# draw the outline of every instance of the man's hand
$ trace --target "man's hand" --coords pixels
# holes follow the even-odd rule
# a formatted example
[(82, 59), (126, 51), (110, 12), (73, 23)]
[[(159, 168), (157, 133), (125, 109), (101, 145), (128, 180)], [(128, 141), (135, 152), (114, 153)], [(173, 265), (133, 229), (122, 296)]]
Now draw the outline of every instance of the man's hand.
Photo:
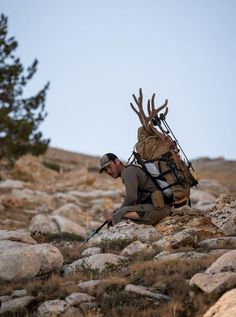
[(111, 214), (107, 216), (106, 220), (108, 224), (108, 228), (111, 226), (113, 226), (112, 219), (112, 214)]

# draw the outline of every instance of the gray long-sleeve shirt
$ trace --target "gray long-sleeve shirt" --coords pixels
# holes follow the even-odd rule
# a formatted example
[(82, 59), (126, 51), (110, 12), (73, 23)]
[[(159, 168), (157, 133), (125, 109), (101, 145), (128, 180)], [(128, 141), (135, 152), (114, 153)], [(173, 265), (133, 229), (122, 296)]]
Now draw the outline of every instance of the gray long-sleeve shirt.
[(149, 196), (151, 192), (152, 192), (158, 189), (156, 187), (153, 183), (153, 182), (147, 175), (140, 167), (133, 165), (129, 165), (131, 166), (127, 166), (122, 170), (121, 175), (121, 177), (122, 181), (125, 186), (125, 198), (123, 202), (122, 207), (124, 206), (128, 206), (140, 204), (143, 201)]

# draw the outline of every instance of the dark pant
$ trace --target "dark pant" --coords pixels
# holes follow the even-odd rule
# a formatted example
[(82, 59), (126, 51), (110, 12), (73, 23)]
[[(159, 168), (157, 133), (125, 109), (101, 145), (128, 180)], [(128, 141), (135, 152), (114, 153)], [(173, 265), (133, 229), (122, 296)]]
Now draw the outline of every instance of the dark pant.
[(138, 204), (140, 205), (126, 206), (121, 207), (115, 211), (112, 215), (112, 224), (116, 224), (125, 219), (124, 216), (127, 212), (131, 212), (132, 211), (137, 212), (137, 214), (141, 217), (138, 219), (130, 219), (136, 223), (141, 224), (153, 225), (157, 223), (163, 218), (171, 214), (170, 207), (167, 205), (165, 205), (164, 208), (156, 208), (151, 204)]

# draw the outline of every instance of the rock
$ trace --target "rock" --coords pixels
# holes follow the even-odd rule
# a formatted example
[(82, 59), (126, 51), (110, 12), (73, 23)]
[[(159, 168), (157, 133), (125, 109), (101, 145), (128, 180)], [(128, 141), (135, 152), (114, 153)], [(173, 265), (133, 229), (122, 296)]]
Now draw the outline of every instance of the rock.
[(5, 179), (7, 180), (1, 181), (0, 182), (0, 192), (10, 192), (14, 189), (22, 189), (24, 186), (24, 182), (17, 180)]
[(35, 300), (35, 297), (31, 296), (23, 296), (25, 297), (17, 298), (8, 301), (4, 301), (0, 309), (0, 315), (5, 314), (3, 315), (7, 316), (7, 313), (19, 313), (19, 311), (25, 309), (31, 302)]
[(101, 254), (102, 252), (102, 248), (98, 247), (93, 247), (83, 250), (83, 253), (82, 251), (81, 256), (88, 256), (96, 254)]
[(2, 240), (1, 242), (0, 240), (0, 254), (1, 254), (11, 249), (15, 249), (24, 248), (27, 246), (29, 246), (32, 244), (28, 244), (20, 242), (10, 241), (6, 240)]
[(59, 189), (69, 187), (76, 187), (80, 185), (89, 185), (91, 186), (96, 180), (96, 176), (89, 173), (88, 172), (87, 168), (81, 168), (79, 169), (73, 170), (62, 174), (62, 177), (56, 185), (56, 188)]
[(202, 273), (198, 273), (193, 276), (190, 281), (190, 286), (194, 285), (201, 289), (203, 291), (209, 294), (219, 294), (226, 290), (228, 290), (236, 286), (236, 273), (228, 272), (221, 272), (223, 273), (212, 274)]
[(39, 317), (48, 317), (61, 316), (61, 314), (65, 313), (70, 308), (70, 304), (63, 300), (55, 299), (57, 300), (52, 300), (46, 301), (39, 306), (37, 312)]
[(12, 299), (12, 297), (8, 295), (4, 295), (6, 296), (0, 296), (0, 309), (2, 304), (2, 303), (8, 301)]
[(220, 257), (213, 263), (211, 265), (205, 272), (207, 273), (214, 274), (222, 272), (236, 272), (236, 250), (231, 250), (233, 251), (230, 251)]
[(158, 293), (156, 293), (149, 291), (146, 287), (142, 286), (135, 285), (131, 284), (127, 284), (124, 291), (131, 292), (142, 295), (142, 296), (146, 296), (154, 298), (159, 300), (160, 301), (165, 301), (170, 299), (170, 297), (169, 296)]
[(51, 216), (39, 214), (32, 218), (32, 219), (31, 223), (29, 227), (29, 230), (32, 232), (52, 233), (59, 233), (60, 231), (60, 230), (56, 222), (54, 221), (53, 220)]
[(16, 289), (18, 290), (14, 290), (11, 295), (13, 299), (14, 298), (17, 298), (22, 297), (27, 295), (27, 290), (25, 289)]
[(93, 297), (85, 293), (75, 292), (65, 298), (65, 300), (70, 306), (79, 305), (82, 303), (86, 302), (90, 302), (95, 300), (95, 297)]
[(3, 240), (8, 240), (20, 242), (31, 244), (37, 244), (37, 243), (30, 235), (30, 233), (18, 232), (16, 231), (0, 230), (0, 241)]
[(31, 209), (36, 208), (40, 212), (49, 212), (55, 209), (56, 205), (56, 202), (55, 197), (41, 191), (34, 191), (30, 189), (24, 189), (22, 190), (16, 189), (12, 191), (12, 197), (16, 199), (21, 202), (21, 206), (24, 208)]
[(217, 197), (221, 194), (227, 192), (227, 189), (220, 184), (216, 179), (203, 179), (205, 178), (201, 179), (200, 180), (198, 184), (198, 188), (203, 191), (211, 194), (216, 197)]
[(87, 293), (91, 295), (95, 295), (97, 290), (99, 286), (102, 282), (101, 280), (87, 280), (89, 281), (80, 282), (78, 285), (81, 290), (86, 292)]
[(232, 317), (236, 316), (236, 289), (232, 289), (224, 294), (203, 316), (204, 317)]
[(191, 228), (193, 229), (185, 229), (181, 230), (174, 234), (165, 236), (161, 239), (156, 242), (153, 243), (153, 246), (155, 246), (163, 250), (168, 250), (171, 248), (175, 249), (176, 248), (180, 248), (186, 246), (192, 246), (198, 242), (199, 241), (206, 238), (207, 237), (212, 237), (213, 235), (212, 231), (208, 230), (201, 229), (197, 229)]
[(231, 250), (233, 251), (228, 252), (220, 257), (206, 269), (205, 273), (199, 273), (194, 275), (190, 281), (190, 285), (195, 285), (204, 291), (208, 293), (215, 293), (217, 294), (221, 292), (229, 289), (236, 286), (236, 250)]
[[(187, 206), (177, 209), (177, 215), (175, 210), (173, 215), (166, 217), (159, 222), (155, 227), (158, 232), (163, 235), (171, 235), (175, 233), (184, 229), (199, 229), (208, 231), (208, 233), (214, 235), (215, 237), (220, 235), (222, 236), (216, 226), (211, 223), (209, 217), (202, 215)], [(181, 209), (181, 211), (178, 210)]]
[(47, 183), (50, 181), (48, 180), (53, 181), (55, 182), (58, 177), (58, 173), (57, 172), (47, 168), (42, 164), (42, 162), (41, 158), (33, 156), (33, 155), (28, 154), (23, 156), (14, 163), (14, 167), (12, 172), (15, 179), (19, 179), (25, 181), (33, 182), (37, 183), (42, 182)]
[(233, 200), (230, 196), (226, 194), (222, 194), (217, 200), (215, 205), (211, 212), (208, 214), (213, 224), (217, 226), (225, 235), (236, 235), (236, 200)]
[(204, 240), (200, 242), (197, 244), (199, 248), (203, 248), (208, 250), (217, 249), (221, 249), (225, 248), (232, 249), (236, 249), (236, 237), (218, 237), (220, 238), (215, 238)]
[(68, 203), (53, 211), (52, 214), (53, 215), (61, 216), (70, 220), (77, 223), (81, 224), (82, 221), (85, 225), (88, 218), (88, 215), (77, 205), (73, 203)]
[(61, 207), (66, 204), (74, 204), (83, 208), (86, 208), (90, 206), (90, 204), (88, 203), (81, 202), (81, 200), (77, 197), (73, 195), (70, 191), (66, 192), (56, 192), (54, 195), (54, 197), (56, 201), (56, 205)]
[(108, 253), (103, 253), (105, 254), (97, 254), (86, 257), (78, 260), (70, 264), (63, 267), (63, 270), (65, 275), (73, 273), (77, 271), (78, 270), (84, 270), (82, 269), (91, 270), (98, 270), (101, 272), (106, 269), (108, 265), (116, 266), (120, 265), (123, 261), (124, 262), (127, 258)]
[(151, 254), (155, 251), (154, 250), (151, 245), (145, 244), (138, 240), (130, 244), (125, 248), (124, 248), (120, 254), (122, 256), (130, 256), (136, 254), (142, 253), (148, 255), (146, 254)]
[(49, 244), (41, 244), (39, 245), (34, 245), (26, 246), (21, 248), (13, 249), (8, 250), (0, 254), (0, 279), (8, 281), (26, 278), (31, 278), (39, 274), (47, 273), (61, 268), (63, 264), (63, 257), (60, 251), (55, 247)]
[(88, 200), (104, 197), (107, 198), (115, 198), (120, 197), (123, 193), (123, 191), (117, 190), (92, 190), (87, 192), (77, 191), (71, 191), (70, 193), (76, 197)]
[(97, 303), (95, 302), (84, 302), (80, 304), (79, 307), (83, 312), (84, 314), (88, 313), (89, 310), (92, 310), (97, 307)]
[(89, 241), (93, 242), (91, 243), (97, 244), (101, 243), (103, 241), (107, 242), (111, 241), (122, 240), (131, 240), (129, 241), (135, 240), (139, 240), (143, 242), (153, 240), (160, 238), (160, 234), (158, 232), (153, 226), (149, 225), (139, 225), (129, 221), (122, 221), (116, 225), (105, 230), (101, 232), (101, 231)]
[(196, 209), (206, 213), (206, 212), (212, 210), (210, 209), (214, 206), (216, 199), (216, 197), (209, 193), (205, 191), (203, 191), (199, 189), (192, 189), (191, 192), (191, 201), (194, 208), (196, 208)]
[(58, 233), (67, 232), (79, 235), (83, 237), (87, 236), (86, 235), (86, 231), (85, 228), (84, 228), (78, 224), (66, 218), (60, 216), (54, 215), (44, 215), (40, 214), (33, 217), (30, 227), (31, 232), (39, 231), (43, 233)]
[(172, 253), (168, 251), (162, 251), (162, 252), (155, 256), (153, 260), (155, 261), (160, 260), (172, 260), (182, 258), (192, 259), (199, 258), (203, 258), (208, 256), (209, 255), (205, 253), (201, 253), (194, 251), (182, 252)]

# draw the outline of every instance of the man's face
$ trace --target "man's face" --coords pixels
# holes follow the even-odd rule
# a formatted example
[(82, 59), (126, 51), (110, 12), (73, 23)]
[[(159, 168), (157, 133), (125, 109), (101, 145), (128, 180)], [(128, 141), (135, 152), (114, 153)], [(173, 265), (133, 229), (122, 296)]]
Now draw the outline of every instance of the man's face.
[(110, 161), (110, 164), (104, 169), (108, 175), (114, 178), (116, 178), (120, 177), (121, 173), (121, 168), (122, 170), (120, 162), (117, 160), (115, 161)]

